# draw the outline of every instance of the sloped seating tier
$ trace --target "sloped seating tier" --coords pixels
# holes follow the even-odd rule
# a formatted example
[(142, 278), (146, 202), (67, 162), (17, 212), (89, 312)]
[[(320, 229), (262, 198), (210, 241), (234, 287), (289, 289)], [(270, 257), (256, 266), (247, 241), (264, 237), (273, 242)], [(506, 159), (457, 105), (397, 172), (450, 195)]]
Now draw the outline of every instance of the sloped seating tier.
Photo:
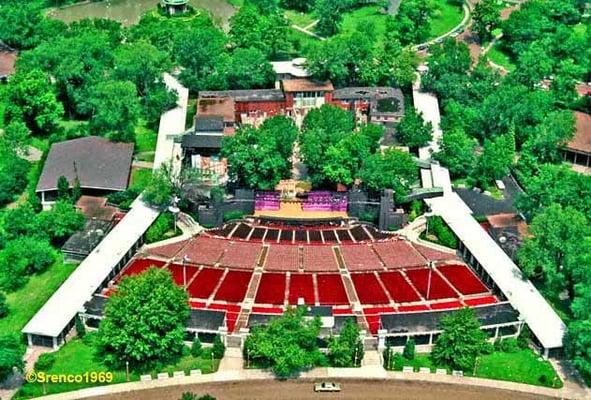
[(398, 240), (394, 241), (391, 241), (379, 243), (375, 243), (372, 245), (388, 269), (389, 268), (403, 268), (423, 266), (427, 265), (427, 261), (416, 251), (410, 243), (402, 240)]
[(180, 252), (190, 241), (190, 239), (185, 240), (173, 243), (147, 249), (146, 252), (150, 255), (158, 256), (168, 258), (172, 258), (176, 256), (176, 254)]
[(390, 271), (388, 272), (380, 272), (379, 275), (382, 282), (393, 300), (397, 303), (415, 302), (421, 300), (420, 296), (417, 292), (399, 271)]
[(250, 237), (251, 240), (262, 240), (264, 237), (267, 230), (266, 228), (255, 227)]
[(188, 265), (184, 266), (181, 264), (177, 264), (173, 263), (168, 265), (167, 268), (171, 273), (175, 283), (180, 286), (184, 286), (185, 280), (185, 272), (186, 274), (186, 283), (188, 284), (191, 280), (193, 276), (200, 270), (196, 267)]
[(286, 280), (287, 275), (283, 273), (263, 273), (258, 288), (255, 299), (255, 303), (262, 304), (283, 305), (285, 300)]
[(451, 253), (443, 252), (420, 244), (414, 243), (413, 245), (418, 252), (425, 258), (430, 261), (447, 261), (460, 260), (455, 254)]
[(355, 273), (350, 275), (355, 288), (361, 304), (388, 304), (389, 300), (387, 296), (374, 273)]
[(498, 300), (495, 296), (490, 295), (490, 296), (479, 297), (467, 299), (464, 300), (464, 303), (469, 306), (477, 306), (484, 305), (495, 304), (499, 301)]
[(367, 233), (362, 226), (356, 226), (352, 228), (351, 227), (350, 232), (354, 239), (358, 242), (364, 241), (368, 241), (371, 239)]
[(321, 232), (324, 238), (324, 242), (331, 243), (336, 243), (338, 242), (336, 234), (334, 230), (326, 230)]
[(298, 271), (300, 263), (299, 256), (299, 247), (291, 245), (271, 245), (268, 252), (264, 269), (272, 271)]
[(431, 309), (434, 310), (455, 309), (462, 308), (463, 304), (459, 301), (457, 300), (453, 300), (455, 301), (449, 301), (437, 303), (432, 303), (430, 306)]
[(202, 268), (187, 289), (190, 298), (208, 299), (213, 293), (225, 270), (214, 268)]
[(351, 271), (362, 271), (377, 270), (384, 269), (379, 259), (369, 246), (364, 244), (355, 245), (342, 245), (340, 248), (343, 255), (346, 266)]
[(294, 232), (293, 230), (282, 230), (280, 234), (280, 242), (292, 243), (293, 242)]
[(215, 300), (225, 301), (235, 303), (243, 301), (252, 276), (252, 272), (230, 270), (225, 276), (221, 284), (214, 297)]
[(216, 228), (208, 230), (207, 232), (209, 235), (222, 237), (227, 238), (232, 231), (233, 231), (237, 224), (238, 223), (229, 223), (227, 224), (226, 224), (220, 228)]
[(346, 305), (350, 304), (341, 276), (338, 274), (319, 274), (315, 277), (317, 278), (317, 283), (319, 302), (322, 305)]
[(461, 265), (445, 265), (437, 267), (439, 271), (461, 294), (468, 295), (486, 293), (487, 289), (485, 286), (467, 266)]
[(245, 269), (254, 269), (255, 264), (262, 249), (262, 245), (256, 243), (244, 242), (234, 242), (228, 246), (219, 263), (224, 266)]
[(132, 276), (137, 275), (143, 272), (152, 266), (159, 268), (165, 265), (165, 262), (157, 260), (149, 259), (150, 258), (143, 259), (139, 258), (137, 259), (133, 259), (127, 266), (124, 270), (121, 277), (126, 276)]
[(239, 223), (235, 230), (232, 233), (232, 234), (230, 238), (240, 239), (244, 239), (243, 240), (248, 238), (253, 228), (249, 225), (243, 223)]
[(417, 269), (408, 270), (405, 272), (413, 284), (419, 291), (426, 300), (435, 300), (447, 298), (456, 298), (458, 297), (455, 291), (443, 279), (437, 272), (436, 270), (428, 268), (423, 268)]
[(298, 299), (303, 297), (305, 305), (311, 305), (315, 304), (315, 294), (314, 289), (313, 274), (291, 274), (289, 283), (289, 287), (288, 300), (289, 304), (294, 305), (298, 304)]
[(280, 210), (280, 192), (255, 192), (255, 210), (259, 211), (268, 210)]
[(333, 250), (331, 246), (305, 246), (303, 249), (303, 263), (305, 271), (314, 272), (323, 272), (338, 271), (338, 265)]
[(189, 263), (194, 264), (215, 265), (222, 255), (222, 254), (230, 242), (225, 240), (212, 238), (204, 236), (198, 236), (191, 241), (177, 256), (177, 258), (182, 258), (186, 255), (189, 259)]
[(322, 237), (320, 231), (316, 230), (310, 230), (308, 233), (310, 243), (321, 243), (322, 241)]

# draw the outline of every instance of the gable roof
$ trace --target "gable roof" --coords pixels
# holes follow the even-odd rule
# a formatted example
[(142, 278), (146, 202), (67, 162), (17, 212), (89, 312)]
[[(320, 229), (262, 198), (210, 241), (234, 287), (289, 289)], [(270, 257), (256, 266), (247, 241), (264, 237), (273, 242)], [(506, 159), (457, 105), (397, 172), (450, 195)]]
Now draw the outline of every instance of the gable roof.
[(581, 112), (575, 112), (576, 122), (576, 127), (575, 134), (572, 140), (567, 143), (566, 146), (568, 149), (581, 152), (590, 153), (591, 155), (591, 115)]
[(315, 91), (333, 91), (334, 87), (330, 81), (326, 81), (322, 82), (301, 78), (303, 79), (296, 79), (286, 80), (282, 81), (283, 88), (285, 92)]
[(37, 186), (36, 192), (57, 190), (57, 182), (60, 176), (65, 176), (72, 187), (77, 177), (82, 188), (121, 191), (126, 189), (129, 181), (134, 145), (130, 143), (114, 143), (102, 137), (90, 136), (52, 144)]
[(217, 132), (222, 133), (224, 129), (224, 118), (221, 116), (210, 115), (206, 116), (198, 115), (195, 119), (195, 132)]

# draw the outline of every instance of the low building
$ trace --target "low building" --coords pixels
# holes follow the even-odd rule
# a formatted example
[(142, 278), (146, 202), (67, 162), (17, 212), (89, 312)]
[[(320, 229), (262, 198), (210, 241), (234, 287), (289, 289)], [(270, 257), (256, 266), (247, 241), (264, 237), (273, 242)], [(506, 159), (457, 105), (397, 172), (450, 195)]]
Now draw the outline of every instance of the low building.
[(270, 62), (276, 75), (276, 80), (275, 85), (276, 89), (281, 89), (281, 81), (295, 79), (307, 78), (311, 76), (305, 67), (306, 62), (306, 58), (295, 58), (294, 60), (288, 61)]
[(62, 176), (66, 178), (71, 189), (78, 181), (83, 195), (103, 196), (113, 192), (126, 190), (129, 183), (134, 145), (130, 143), (114, 143), (102, 137), (89, 136), (53, 144), (50, 149), (35, 192), (40, 196), (44, 208), (48, 208), (56, 201), (58, 193), (57, 186), (58, 179)]
[(355, 113), (358, 119), (360, 119), (364, 122), (386, 125), (390, 125), (399, 122), (404, 114), (404, 98), (401, 90), (397, 88), (387, 87), (350, 87), (334, 90), (332, 104), (351, 111)]
[(565, 161), (575, 165), (575, 167), (582, 167), (586, 169), (591, 167), (591, 115), (581, 112), (575, 112), (576, 124), (575, 136), (565, 146), (563, 153)]
[(7, 46), (0, 43), (0, 83), (7, 82), (10, 76), (15, 73), (15, 66), (18, 53), (17, 51)]
[(299, 115), (305, 115), (309, 109), (321, 107), (322, 105), (332, 103), (334, 87), (330, 81), (319, 82), (309, 79), (291, 79), (282, 82), (282, 87), (285, 94), (286, 110), (288, 115), (296, 116)]
[(163, 10), (169, 15), (177, 15), (186, 13), (188, 9), (187, 4), (188, 6), (188, 0), (161, 0), (160, 5)]

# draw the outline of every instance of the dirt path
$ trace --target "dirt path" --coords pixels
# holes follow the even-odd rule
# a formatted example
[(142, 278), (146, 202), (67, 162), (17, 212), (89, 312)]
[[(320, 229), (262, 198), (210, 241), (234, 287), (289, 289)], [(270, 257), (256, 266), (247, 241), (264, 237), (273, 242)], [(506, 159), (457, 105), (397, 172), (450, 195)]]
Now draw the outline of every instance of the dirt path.
[(179, 400), (183, 392), (189, 391), (201, 395), (208, 393), (220, 400), (245, 400), (249, 399), (264, 400), (275, 400), (292, 399), (305, 400), (324, 399), (355, 400), (359, 399), (418, 400), (475, 400), (542, 400), (551, 398), (500, 390), (470, 386), (463, 386), (421, 382), (397, 381), (383, 381), (361, 380), (351, 381), (339, 380), (342, 386), (342, 392), (338, 394), (317, 394), (313, 392), (313, 382), (302, 380), (284, 382), (272, 381), (248, 381), (197, 385), (177, 386), (147, 390), (140, 392), (125, 393), (107, 396), (94, 397), (93, 400), (129, 400), (141, 398), (143, 400)]

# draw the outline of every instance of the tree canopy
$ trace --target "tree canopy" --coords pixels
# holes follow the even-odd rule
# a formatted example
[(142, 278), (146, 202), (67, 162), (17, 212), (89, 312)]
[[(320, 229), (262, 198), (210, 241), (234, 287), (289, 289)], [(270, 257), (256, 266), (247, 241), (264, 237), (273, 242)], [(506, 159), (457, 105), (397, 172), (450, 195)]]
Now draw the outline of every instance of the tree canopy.
[(186, 292), (175, 284), (169, 271), (151, 268), (145, 272), (136, 276), (123, 279), (119, 285), (117, 290), (109, 299), (105, 308), (105, 316), (99, 327), (97, 339), (98, 352), (108, 365), (121, 368), (127, 360), (133, 368), (144, 368), (151, 363), (161, 361), (169, 361), (181, 355), (184, 345), (185, 324), (189, 314), (188, 298)]

